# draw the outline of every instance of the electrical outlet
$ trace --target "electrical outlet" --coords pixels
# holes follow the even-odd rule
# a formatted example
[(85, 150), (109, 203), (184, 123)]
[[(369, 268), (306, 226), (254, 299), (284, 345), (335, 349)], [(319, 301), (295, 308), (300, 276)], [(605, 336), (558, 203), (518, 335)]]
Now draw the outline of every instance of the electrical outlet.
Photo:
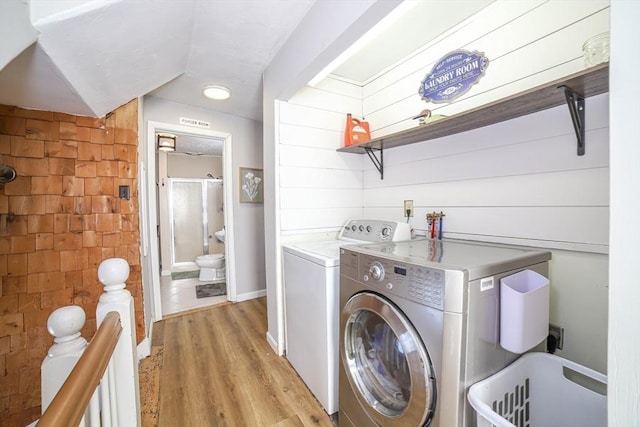
[(404, 217), (413, 217), (414, 215), (414, 211), (413, 200), (405, 200), (404, 203)]
[(549, 333), (555, 336), (555, 337), (557, 341), (557, 348), (558, 350), (562, 350), (563, 346), (564, 336), (564, 328), (561, 327), (557, 325), (551, 324), (549, 324)]

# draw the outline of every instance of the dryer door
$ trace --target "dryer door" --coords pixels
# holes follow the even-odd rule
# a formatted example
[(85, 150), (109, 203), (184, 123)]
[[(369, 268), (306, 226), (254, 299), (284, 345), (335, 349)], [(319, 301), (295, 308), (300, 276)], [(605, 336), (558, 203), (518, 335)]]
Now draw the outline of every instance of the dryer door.
[(343, 339), (344, 349), (341, 359), (350, 385), (361, 406), (378, 425), (424, 426), (429, 424), (434, 413), (436, 404), (435, 377), (429, 356), (419, 336), (407, 318), (392, 302), (376, 294), (365, 292), (352, 296), (345, 305), (342, 314), (342, 321), (345, 326)]

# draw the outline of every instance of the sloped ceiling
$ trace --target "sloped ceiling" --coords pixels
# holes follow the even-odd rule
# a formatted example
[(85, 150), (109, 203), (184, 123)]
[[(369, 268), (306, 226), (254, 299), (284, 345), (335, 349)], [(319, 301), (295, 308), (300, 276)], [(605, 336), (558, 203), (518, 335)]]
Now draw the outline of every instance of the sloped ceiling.
[(37, 40), (38, 32), (31, 24), (29, 13), (29, 8), (26, 2), (18, 0), (4, 0), (1, 5), (0, 22), (0, 70), (2, 69), (18, 55)]
[[(1, 15), (15, 20), (27, 35), (20, 44), (12, 43), (14, 54), (5, 54), (7, 63), (0, 72), (0, 103), (34, 109), (49, 110), (89, 116), (101, 116), (136, 97), (148, 94), (261, 121), (261, 75), (271, 59), (312, 4), (314, 0), (174, 1), (140, 0), (76, 0), (58, 1), (31, 0), (31, 21), (24, 19), (24, 1), (4, 0), (0, 4)], [(202, 96), (201, 90), (206, 83), (228, 85), (233, 91), (233, 102), (210, 101)]]

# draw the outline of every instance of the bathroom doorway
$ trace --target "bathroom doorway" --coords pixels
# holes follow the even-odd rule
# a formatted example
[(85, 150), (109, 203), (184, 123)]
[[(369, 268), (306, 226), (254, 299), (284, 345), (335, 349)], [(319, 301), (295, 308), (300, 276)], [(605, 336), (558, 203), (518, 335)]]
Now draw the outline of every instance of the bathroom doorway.
[[(145, 194), (142, 198), (149, 201), (142, 209), (143, 247), (144, 256), (149, 256), (153, 305), (152, 314), (154, 321), (161, 320), (167, 312), (163, 307), (163, 297), (162, 286), (171, 282), (172, 264), (191, 263), (195, 268), (195, 257), (203, 254), (204, 246), (204, 235), (213, 237), (208, 241), (210, 254), (214, 245), (219, 245), (220, 252), (224, 253), (226, 268), (226, 297), (220, 297), (231, 302), (236, 300), (233, 218), (233, 179), (223, 182), (223, 176), (232, 177), (231, 134), (185, 126), (149, 121), (147, 129), (147, 138), (146, 157), (149, 161), (147, 165), (142, 164), (140, 169), (144, 170)], [(158, 133), (163, 133), (193, 137), (208, 145), (218, 144), (222, 153), (218, 155), (220, 163), (220, 169), (211, 173), (203, 172), (197, 177), (181, 173), (174, 173), (177, 179), (183, 177), (183, 190), (193, 195), (199, 192), (184, 182), (187, 181), (198, 182), (200, 198), (205, 191), (217, 195), (214, 202), (211, 197), (203, 196), (213, 206), (214, 210), (222, 210), (222, 215), (215, 218), (203, 214), (202, 207), (195, 209), (199, 215), (199, 220), (193, 220), (194, 209), (185, 205), (180, 200), (175, 203), (181, 207), (183, 212), (189, 212), (189, 226), (184, 226), (187, 232), (197, 228), (202, 234), (197, 255), (182, 254), (181, 249), (175, 250), (169, 227), (169, 218), (173, 213), (168, 201), (171, 183), (171, 173), (167, 173), (168, 155), (157, 150), (157, 137)], [(208, 156), (196, 149), (181, 155), (188, 157), (187, 165), (188, 169), (195, 169), (193, 165)], [(224, 244), (218, 242), (210, 225), (206, 233), (203, 226), (204, 218), (215, 226), (225, 230)]]

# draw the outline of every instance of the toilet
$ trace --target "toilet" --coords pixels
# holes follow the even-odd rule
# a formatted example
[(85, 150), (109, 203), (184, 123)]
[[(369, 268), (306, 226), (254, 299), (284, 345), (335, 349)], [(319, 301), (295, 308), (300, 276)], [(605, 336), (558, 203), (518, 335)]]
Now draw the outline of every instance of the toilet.
[(223, 254), (217, 253), (215, 254), (211, 254), (199, 256), (196, 259), (196, 263), (200, 268), (199, 281), (209, 281), (223, 279), (225, 278), (225, 259)]

